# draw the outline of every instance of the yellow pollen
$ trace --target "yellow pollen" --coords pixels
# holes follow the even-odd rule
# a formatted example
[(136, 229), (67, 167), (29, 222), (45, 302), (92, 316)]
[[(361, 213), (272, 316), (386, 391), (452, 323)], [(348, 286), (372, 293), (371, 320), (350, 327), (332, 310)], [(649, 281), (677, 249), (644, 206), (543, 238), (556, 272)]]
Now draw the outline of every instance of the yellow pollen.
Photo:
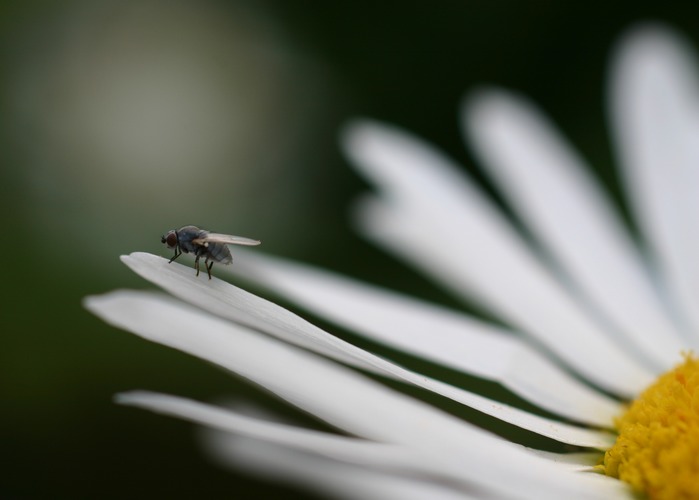
[(625, 413), (615, 420), (618, 436), (616, 443), (606, 453), (601, 467), (607, 475), (618, 478), (630, 484), (635, 491), (646, 495), (650, 499), (699, 499), (699, 359), (690, 354), (684, 354), (684, 362), (662, 376), (633, 402)]

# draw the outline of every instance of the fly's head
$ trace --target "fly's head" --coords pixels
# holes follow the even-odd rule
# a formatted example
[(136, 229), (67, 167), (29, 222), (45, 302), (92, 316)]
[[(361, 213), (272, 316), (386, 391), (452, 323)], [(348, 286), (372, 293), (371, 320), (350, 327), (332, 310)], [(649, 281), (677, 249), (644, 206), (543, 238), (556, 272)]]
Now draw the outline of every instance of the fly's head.
[(177, 234), (175, 230), (171, 230), (161, 237), (161, 243), (165, 244), (169, 249), (175, 249), (178, 245), (178, 239)]

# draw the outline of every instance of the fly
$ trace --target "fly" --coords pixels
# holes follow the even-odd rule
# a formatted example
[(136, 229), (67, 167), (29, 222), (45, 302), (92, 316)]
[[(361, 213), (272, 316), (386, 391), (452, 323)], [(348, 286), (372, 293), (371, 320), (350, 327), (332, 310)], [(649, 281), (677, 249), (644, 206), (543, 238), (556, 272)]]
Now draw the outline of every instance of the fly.
[(230, 264), (232, 260), (231, 253), (227, 245), (236, 245), (255, 246), (260, 244), (260, 240), (231, 235), (212, 233), (192, 225), (188, 225), (176, 230), (171, 230), (161, 237), (161, 242), (174, 251), (174, 256), (169, 260), (169, 264), (176, 259), (183, 253), (193, 253), (195, 257), (195, 268), (198, 276), (200, 271), (199, 260), (203, 256), (209, 279), (211, 279), (211, 269), (215, 261), (224, 264)]

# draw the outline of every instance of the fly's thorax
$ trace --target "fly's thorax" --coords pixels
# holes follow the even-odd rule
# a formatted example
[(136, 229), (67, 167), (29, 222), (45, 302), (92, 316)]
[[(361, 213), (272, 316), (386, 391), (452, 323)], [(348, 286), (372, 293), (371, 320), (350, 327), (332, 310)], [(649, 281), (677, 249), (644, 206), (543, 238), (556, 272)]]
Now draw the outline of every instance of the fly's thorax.
[(190, 226), (184, 226), (177, 231), (178, 241), (181, 250), (185, 253), (197, 253), (197, 251), (200, 247), (200, 245), (194, 244), (192, 240), (201, 239), (208, 235), (208, 231), (197, 228), (199, 227), (188, 225)]

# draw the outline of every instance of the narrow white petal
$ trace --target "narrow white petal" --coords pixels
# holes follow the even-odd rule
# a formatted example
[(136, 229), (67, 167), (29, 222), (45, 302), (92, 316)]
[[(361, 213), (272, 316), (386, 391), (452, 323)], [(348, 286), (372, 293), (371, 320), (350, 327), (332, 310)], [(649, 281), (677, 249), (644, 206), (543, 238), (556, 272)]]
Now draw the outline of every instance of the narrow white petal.
[(550, 452), (539, 450), (529, 449), (530, 452), (544, 458), (552, 461), (564, 468), (571, 471), (586, 472), (590, 472), (594, 471), (594, 467), (600, 463), (604, 455), (602, 452), (567, 453), (565, 454)]
[(650, 360), (657, 369), (662, 370), (676, 363), (683, 348), (681, 337), (662, 304), (659, 296), (629, 237), (628, 233), (599, 187), (587, 173), (589, 169), (568, 143), (528, 101), (502, 91), (491, 90), (478, 93), (469, 100), (464, 113), (464, 123), (473, 147), (521, 217), (593, 305), (614, 327), (609, 331), (621, 333), (624, 345), (630, 350), (637, 349), (642, 359)]
[[(174, 299), (147, 292), (123, 291), (86, 299), (86, 307), (109, 323), (133, 332), (143, 337), (184, 351), (224, 367), (260, 385), (300, 408), (347, 432), (366, 438), (408, 447), (416, 450), (454, 474), (464, 475), (468, 480), (504, 495), (515, 496), (523, 491), (545, 498), (575, 496), (579, 498), (607, 498), (616, 491), (624, 491), (619, 482), (603, 482), (585, 475), (562, 476), (559, 468), (549, 461), (534, 456), (515, 446), (416, 400), (387, 388), (349, 369), (255, 332), (202, 312)], [(502, 481), (503, 470), (508, 472), (509, 481)]]
[(548, 418), (538, 416), (503, 403), (484, 397), (424, 376), (421, 384), (416, 379), (415, 384), (489, 415), (496, 417), (500, 420), (549, 438), (571, 445), (591, 448), (606, 449), (612, 446), (616, 440), (615, 435), (608, 432), (590, 429), (564, 423)]
[(422, 458), (416, 450), (395, 445), (370, 441), (286, 425), (241, 414), (230, 409), (226, 409), (175, 396), (144, 391), (134, 391), (117, 395), (117, 402), (180, 418), (212, 428), (309, 453), (313, 453), (331, 459), (369, 468), (378, 468), (384, 471), (410, 475), (418, 475), (461, 483), (465, 487), (463, 475), (446, 475), (438, 465)]
[(572, 419), (594, 425), (611, 426), (613, 418), (622, 411), (619, 403), (577, 381), (512, 334), (456, 312), (312, 267), (261, 254), (239, 253), (233, 273), (245, 276), (257, 284), (263, 285), (310, 310), (344, 327), (377, 341), (458, 370), (500, 383), (542, 408)]
[(617, 401), (603, 395), (597, 391), (589, 388), (551, 362), (549, 358), (530, 348), (526, 348), (518, 352), (512, 359), (512, 364), (508, 367), (508, 371), (502, 375), (504, 385), (517, 394), (529, 401), (540, 401), (539, 406), (553, 412), (566, 416), (572, 420), (604, 427), (611, 427), (614, 419), (621, 413), (622, 409)]
[(348, 129), (345, 142), (347, 151), (362, 172), (381, 189), (381, 202), (369, 204), (362, 213), (361, 223), (368, 235), (390, 249), (410, 258), (421, 248), (422, 259), (412, 261), (456, 291), (475, 298), (513, 324), (541, 340), (578, 371), (605, 388), (631, 396), (653, 379), (652, 375), (609, 338), (532, 253), (496, 208), (477, 191), (450, 161), (422, 142), (392, 128), (364, 123)]
[(611, 82), (611, 115), (617, 148), (633, 204), (661, 271), (668, 291), (679, 314), (687, 322), (690, 345), (698, 347), (699, 317), (699, 198), (696, 193), (699, 182), (699, 108), (697, 73), (694, 54), (685, 42), (672, 32), (658, 27), (647, 27), (633, 33), (623, 42), (615, 60)]
[[(508, 310), (518, 317), (512, 322), (532, 337), (542, 343), (574, 370), (593, 383), (606, 390), (628, 397), (633, 397), (653, 380), (653, 374), (638, 365), (613, 343), (603, 336), (585, 330), (585, 324), (566, 323), (565, 305), (562, 310), (556, 307), (564, 297), (551, 297), (545, 308), (532, 296), (526, 294), (527, 282), (513, 281), (503, 284), (508, 281), (507, 276), (497, 276), (498, 268), (471, 268), (468, 272), (485, 286), (491, 286), (493, 281), (501, 284), (502, 294), (498, 296), (494, 286), (492, 290), (494, 302), (502, 301), (502, 315), (506, 317)], [(445, 246), (443, 242), (423, 239), (422, 234), (426, 228), (434, 225), (431, 218), (424, 218), (422, 214), (408, 213), (404, 210), (394, 208), (381, 201), (365, 198), (362, 217), (364, 228), (374, 239), (445, 283), (468, 294), (469, 287), (463, 274), (455, 271), (469, 256), (463, 251), (454, 251), (453, 246)], [(530, 307), (534, 309), (531, 315), (526, 314)]]
[(382, 471), (350, 465), (314, 455), (247, 438), (239, 438), (220, 432), (212, 431), (204, 434), (204, 441), (211, 454), (221, 462), (238, 470), (244, 470), (259, 476), (266, 480), (279, 480), (321, 492), (334, 498), (357, 500), (373, 499), (382, 500), (422, 500), (426, 499), (447, 500), (467, 500), (471, 498), (479, 498), (462, 491), (458, 491), (447, 486), (433, 483), (418, 479), (389, 474)]
[[(383, 473), (379, 470), (353, 467), (316, 456), (302, 453), (250, 439), (241, 439), (218, 432), (204, 434), (210, 452), (222, 462), (239, 469), (243, 469), (267, 479), (275, 477), (305, 486), (314, 485), (326, 493), (338, 498), (362, 499), (369, 498), (411, 498), (422, 499), (443, 498), (447, 499), (456, 498), (466, 499), (473, 498), (507, 498), (529, 500), (560, 500), (556, 493), (521, 490), (515, 494), (506, 496), (478, 487), (471, 487), (465, 491), (457, 488), (458, 484), (444, 484), (421, 481), (417, 478), (411, 478)], [(584, 488), (572, 494), (570, 498), (635, 499), (632, 491), (623, 483), (611, 478), (582, 471), (587, 470), (561, 457), (557, 460), (550, 456), (541, 455), (546, 459), (556, 463), (560, 475), (574, 482), (584, 476), (586, 484)], [(500, 477), (504, 481), (512, 480), (507, 471), (502, 471)], [(357, 482), (363, 483), (355, 493), (354, 486)], [(414, 489), (415, 496), (411, 494), (411, 485)], [(321, 464), (328, 464), (329, 470)]]
[(598, 448), (604, 448), (613, 443), (613, 437), (610, 433), (577, 427), (534, 415), (507, 405), (413, 372), (372, 354), (329, 334), (294, 314), (270, 302), (217, 279), (209, 280), (199, 279), (187, 268), (178, 264), (168, 264), (165, 259), (148, 254), (138, 253), (122, 258), (134, 271), (176, 296), (220, 316), (254, 327), (286, 341), (358, 367), (429, 390), (504, 421), (550, 438), (574, 445)]

